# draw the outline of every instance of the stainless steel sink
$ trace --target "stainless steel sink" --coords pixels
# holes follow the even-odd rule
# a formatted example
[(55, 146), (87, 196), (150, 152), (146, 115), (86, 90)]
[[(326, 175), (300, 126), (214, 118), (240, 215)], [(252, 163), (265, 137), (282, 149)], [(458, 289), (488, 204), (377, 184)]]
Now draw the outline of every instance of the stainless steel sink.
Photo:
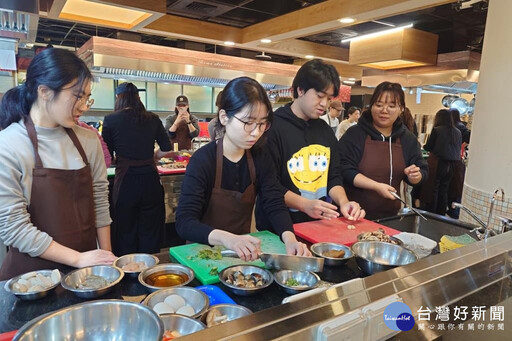
[(439, 242), (443, 235), (458, 236), (466, 233), (478, 240), (475, 232), (469, 232), (477, 226), (447, 217), (424, 211), (420, 211), (429, 221), (422, 220), (418, 215), (411, 212), (406, 214), (392, 217), (385, 218), (375, 221), (381, 224), (403, 232), (417, 233), (433, 240)]

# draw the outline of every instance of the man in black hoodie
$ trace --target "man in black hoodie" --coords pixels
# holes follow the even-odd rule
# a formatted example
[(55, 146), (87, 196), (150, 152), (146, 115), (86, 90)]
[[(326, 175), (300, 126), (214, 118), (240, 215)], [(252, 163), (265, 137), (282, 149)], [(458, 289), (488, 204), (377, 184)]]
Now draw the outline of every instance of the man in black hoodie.
[(428, 167), (422, 156), (420, 146), (416, 138), (406, 127), (399, 116), (405, 108), (405, 96), (399, 83), (383, 82), (377, 86), (370, 101), (370, 106), (362, 115), (357, 125), (350, 127), (340, 140), (338, 147), (347, 194), (352, 200), (356, 200), (367, 209), (367, 217), (374, 219), (396, 215), (401, 205), (390, 192), (399, 192), (401, 180), (405, 181), (410, 185), (417, 185), (427, 178)]
[[(294, 92), (294, 102), (278, 109), (275, 113), (274, 120), (268, 134), (266, 149), (274, 161), (284, 197), (294, 223), (303, 222), (318, 219), (331, 219), (339, 216), (336, 206), (328, 202), (330, 197), (340, 208), (341, 213), (347, 218), (353, 220), (363, 218), (365, 213), (356, 202), (349, 202), (344, 190), (337, 150), (337, 140), (332, 130), (326, 122), (319, 119), (329, 105), (329, 101), (338, 94), (340, 85), (339, 76), (335, 68), (316, 58), (306, 63), (300, 68), (295, 77), (292, 85)], [(256, 210), (256, 224), (259, 229), (269, 227), (268, 221), (257, 201)]]

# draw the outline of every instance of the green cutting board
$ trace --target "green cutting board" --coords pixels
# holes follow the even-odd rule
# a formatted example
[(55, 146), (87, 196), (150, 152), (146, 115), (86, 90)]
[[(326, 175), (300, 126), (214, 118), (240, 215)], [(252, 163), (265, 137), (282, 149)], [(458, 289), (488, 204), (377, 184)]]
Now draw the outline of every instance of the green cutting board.
[[(234, 265), (245, 264), (249, 264), (257, 266), (264, 267), (264, 263), (259, 260), (251, 262), (244, 262), (238, 258), (228, 257), (224, 257), (220, 260), (210, 260), (198, 259), (196, 256), (200, 250), (210, 246), (194, 243), (170, 248), (169, 251), (170, 255), (176, 259), (180, 263), (193, 269), (196, 278), (203, 284), (213, 284), (219, 282), (219, 279), (217, 275), (212, 275), (209, 273), (213, 267), (217, 267), (219, 273), (225, 268)], [(258, 232), (249, 234), (260, 239), (262, 252), (269, 253), (286, 254), (286, 250), (285, 245), (276, 234), (274, 234), (268, 231), (260, 231)]]

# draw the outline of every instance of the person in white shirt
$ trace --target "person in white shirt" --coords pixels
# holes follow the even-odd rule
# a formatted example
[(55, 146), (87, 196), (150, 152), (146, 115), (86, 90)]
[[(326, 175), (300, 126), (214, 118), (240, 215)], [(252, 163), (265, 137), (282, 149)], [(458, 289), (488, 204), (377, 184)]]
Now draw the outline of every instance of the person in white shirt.
[(345, 109), (343, 107), (340, 101), (335, 100), (331, 102), (327, 113), (319, 118), (323, 120), (330, 126), (335, 134), (339, 124), (338, 116), (339, 117)]
[(347, 129), (356, 124), (361, 114), (361, 112), (359, 108), (354, 106), (348, 109), (347, 114), (347, 119), (343, 120), (339, 125), (335, 133), (336, 134), (336, 138), (339, 140), (347, 130)]

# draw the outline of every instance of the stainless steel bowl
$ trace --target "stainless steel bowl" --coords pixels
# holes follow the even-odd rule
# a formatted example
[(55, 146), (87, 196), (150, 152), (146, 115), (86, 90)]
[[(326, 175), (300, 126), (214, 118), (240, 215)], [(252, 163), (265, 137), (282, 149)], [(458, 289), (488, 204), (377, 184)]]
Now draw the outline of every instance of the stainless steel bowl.
[[(159, 263), (159, 259), (153, 255), (141, 253), (137, 253), (135, 254), (129, 254), (118, 258), (113, 264), (115, 266), (122, 269), (122, 267), (130, 263), (135, 262), (143, 262), (149, 268)], [(137, 278), (141, 271), (129, 271), (123, 270), (126, 276)]]
[[(350, 248), (344, 245), (334, 243), (322, 242), (320, 243), (316, 243), (311, 246), (311, 251), (315, 256), (320, 257), (325, 259), (324, 263), (329, 266), (340, 266), (345, 264), (349, 259), (353, 257), (353, 254)], [(323, 255), (324, 252), (331, 251), (329, 250), (334, 250), (338, 251), (341, 250), (345, 251), (345, 256), (342, 258), (338, 258), (328, 257)]]
[(208, 315), (214, 311), (214, 310), (218, 311), (222, 315), (226, 315), (226, 322), (234, 320), (242, 317), (247, 316), (253, 313), (251, 310), (243, 306), (235, 304), (219, 304), (209, 308), (207, 312), (201, 317), (201, 321), (207, 326)]
[[(12, 286), (25, 274), (23, 274), (12, 278), (5, 283), (4, 287), (5, 291), (9, 292), (13, 294), (22, 300), (33, 300), (37, 299), (42, 298), (50, 294), (60, 283), (60, 281), (51, 286), (44, 290), (35, 292), (31, 292), (21, 293), (13, 290)], [(48, 277), (51, 276), (52, 270), (37, 270), (36, 272)], [(59, 271), (62, 279), (63, 273)]]
[(181, 334), (181, 336), (189, 335), (207, 328), (201, 321), (188, 317), (182, 315), (172, 314), (167, 315), (159, 316), (163, 323), (165, 331), (176, 331)]
[[(403, 242), (399, 239), (392, 236), (389, 236), (390, 240), (394, 241), (396, 245), (398, 245), (403, 246)], [(363, 240), (362, 237), (364, 234), (365, 233), (360, 233), (362, 234), (357, 235), (357, 241), (362, 242), (368, 242), (373, 240)]]
[[(145, 287), (146, 287), (149, 292), (155, 292), (155, 291), (167, 288), (184, 286), (191, 282), (195, 277), (194, 271), (190, 268), (186, 266), (180, 264), (174, 263), (167, 263), (163, 264), (159, 264), (145, 270), (140, 273), (138, 277), (139, 283)], [(184, 274), (188, 276), (188, 280), (181, 284), (169, 287), (161, 287), (153, 286), (147, 283), (146, 279), (148, 276), (157, 272), (176, 273), (180, 273)]]
[[(119, 268), (113, 266), (103, 265), (96, 265), (75, 270), (64, 276), (61, 281), (61, 285), (67, 290), (71, 291), (77, 296), (83, 298), (95, 298), (107, 293), (116, 285), (121, 281), (124, 276), (124, 272)], [(85, 279), (88, 275), (94, 275), (102, 277), (110, 283), (107, 286), (96, 289), (79, 289), (78, 287)]]
[(152, 309), (157, 303), (164, 302), (165, 298), (170, 295), (175, 294), (181, 296), (185, 300), (187, 304), (194, 308), (195, 314), (189, 317), (197, 318), (203, 315), (207, 310), (209, 306), (209, 300), (207, 295), (203, 292), (197, 289), (189, 287), (171, 287), (173, 288), (162, 289), (155, 292), (147, 296), (142, 303)]
[[(249, 296), (254, 295), (259, 293), (272, 284), (273, 280), (273, 276), (271, 272), (265, 269), (256, 266), (250, 265), (235, 265), (226, 268), (219, 273), (219, 278), (222, 284), (224, 285), (235, 294), (243, 296)], [(252, 273), (256, 273), (262, 276), (263, 280), (265, 281), (263, 285), (259, 287), (254, 288), (250, 288), (238, 287), (236, 285), (228, 284), (226, 281), (228, 275), (237, 271), (241, 271), (244, 275), (248, 275)]]
[(373, 274), (377, 272), (388, 270), (396, 267), (406, 265), (415, 262), (418, 258), (415, 253), (401, 246), (384, 242), (370, 241), (365, 241), (361, 242), (357, 242), (351, 246), (356, 257), (356, 261), (361, 270), (369, 274)]
[(163, 333), (163, 324), (156, 313), (144, 306), (136, 303), (118, 300), (99, 300), (74, 305), (40, 316), (28, 322), (18, 331), (13, 340), (20, 341), (53, 340), (71, 340), (92, 341), (99, 340), (112, 341), (116, 340), (131, 341), (161, 341)]
[[(283, 288), (286, 292), (290, 294), (294, 294), (309, 290), (315, 287), (315, 286), (320, 280), (319, 276), (313, 272), (305, 271), (282, 270), (275, 273), (274, 275), (276, 283)], [(299, 282), (300, 286), (290, 286), (286, 284), (286, 281), (290, 279), (294, 279)]]

